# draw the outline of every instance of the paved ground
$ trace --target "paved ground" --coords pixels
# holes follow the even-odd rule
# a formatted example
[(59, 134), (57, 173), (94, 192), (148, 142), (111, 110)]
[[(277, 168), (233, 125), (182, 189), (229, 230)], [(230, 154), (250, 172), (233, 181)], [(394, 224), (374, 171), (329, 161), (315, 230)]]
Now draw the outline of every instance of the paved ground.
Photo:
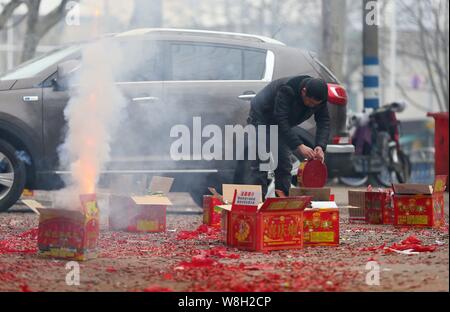
[[(184, 211), (189, 208), (190, 214), (168, 214), (168, 232), (158, 234), (137, 234), (118, 232), (102, 231), (98, 258), (80, 264), (80, 286), (69, 286), (66, 282), (66, 261), (43, 259), (36, 255), (36, 238), (37, 216), (21, 205), (16, 205), (11, 212), (0, 214), (0, 291), (304, 291), (449, 291), (448, 195), (446, 195), (446, 226), (439, 229), (416, 229), (369, 225), (349, 224), (347, 211), (341, 211), (340, 222), (341, 243), (339, 247), (322, 247), (308, 248), (298, 251), (285, 251), (265, 253), (252, 253), (226, 248), (220, 241), (220, 233), (212, 228), (201, 227), (201, 216), (192, 213), (200, 209), (184, 194), (171, 194), (174, 204), (173, 211)], [(382, 247), (400, 243), (406, 239), (425, 250), (429, 247), (435, 251), (409, 255), (392, 252), (387, 253)], [(338, 203), (347, 203), (347, 188), (332, 187)], [(369, 267), (374, 260), (380, 266), (379, 286), (367, 285), (366, 280), (376, 275), (377, 266)], [(38, 193), (37, 198), (45, 198), (46, 193)]]

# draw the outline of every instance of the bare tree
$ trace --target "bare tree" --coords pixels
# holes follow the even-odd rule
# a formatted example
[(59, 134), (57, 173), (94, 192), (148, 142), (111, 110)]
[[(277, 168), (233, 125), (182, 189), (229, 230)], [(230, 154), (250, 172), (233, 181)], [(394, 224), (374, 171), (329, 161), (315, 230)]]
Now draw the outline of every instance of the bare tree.
[(28, 9), (26, 14), (27, 18), (26, 31), (23, 46), (21, 61), (23, 62), (30, 59), (35, 55), (36, 49), (40, 41), (48, 32), (51, 29), (66, 15), (66, 7), (68, 0), (61, 0), (59, 5), (49, 13), (43, 16), (40, 15), (39, 12), (42, 0), (12, 0), (5, 4), (0, 14), (0, 30), (4, 29), (9, 19), (21, 5), (26, 5), (27, 9)]
[(399, 54), (417, 61), (422, 62), (426, 69), (428, 79), (441, 111), (449, 111), (449, 52), (448, 48), (449, 44), (449, 0), (429, 0), (413, 1), (413, 2), (401, 0), (401, 9), (407, 15), (406, 22), (413, 26), (418, 35), (410, 38), (411, 42), (416, 48), (411, 50), (411, 45), (400, 47)]
[(321, 56), (324, 63), (339, 79), (343, 79), (343, 65), (345, 49), (345, 37), (347, 9), (347, 0), (322, 0), (322, 51)]

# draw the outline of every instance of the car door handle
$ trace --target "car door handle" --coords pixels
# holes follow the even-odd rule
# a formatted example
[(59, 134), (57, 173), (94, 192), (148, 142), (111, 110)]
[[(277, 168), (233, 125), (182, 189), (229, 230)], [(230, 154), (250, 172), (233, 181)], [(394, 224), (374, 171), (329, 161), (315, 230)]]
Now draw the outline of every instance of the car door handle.
[(238, 97), (238, 98), (245, 101), (249, 101), (253, 99), (256, 95), (256, 93), (247, 93), (247, 92), (239, 96)]
[(132, 101), (135, 102), (155, 102), (159, 100), (159, 98), (157, 97), (147, 96), (149, 97), (138, 97), (132, 98)]

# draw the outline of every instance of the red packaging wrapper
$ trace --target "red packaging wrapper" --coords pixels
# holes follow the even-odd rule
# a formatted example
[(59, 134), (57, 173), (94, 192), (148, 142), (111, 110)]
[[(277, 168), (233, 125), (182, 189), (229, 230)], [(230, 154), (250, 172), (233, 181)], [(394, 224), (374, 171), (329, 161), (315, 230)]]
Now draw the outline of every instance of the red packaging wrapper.
[(339, 246), (339, 208), (314, 209), (312, 208), (307, 208), (304, 212), (304, 246)]
[(264, 251), (290, 249), (298, 249), (303, 248), (303, 211), (312, 198), (307, 196), (299, 197), (275, 198), (269, 198), (262, 204), (258, 205), (252, 200), (246, 201), (245, 197), (253, 197), (252, 192), (246, 192), (244, 191), (239, 194), (235, 193), (235, 198), (232, 206), (218, 206), (223, 209), (222, 216), (222, 229), (225, 242), (228, 246), (251, 251)]
[(299, 186), (303, 187), (316, 188), (320, 188), (324, 187), (327, 181), (328, 175), (327, 168), (325, 164), (318, 160), (311, 160), (300, 163), (298, 171), (298, 175), (297, 177)]
[(209, 226), (220, 226), (221, 220), (221, 214), (222, 210), (216, 207), (224, 204), (223, 201), (213, 195), (204, 195), (203, 198), (203, 223)]
[(95, 194), (80, 196), (80, 210), (67, 210), (51, 208), (45, 208), (41, 206), (35, 207), (40, 215), (39, 219), (38, 242), (39, 254), (45, 257), (49, 257), (82, 261), (96, 257), (96, 251), (99, 234), (99, 211), (97, 205)]
[(445, 216), (444, 213), (444, 193), (446, 185), (447, 176), (436, 176), (435, 182), (433, 187), (431, 186), (416, 184), (401, 184), (393, 185), (394, 191), (394, 225), (403, 226), (430, 227), (439, 227), (444, 225)]

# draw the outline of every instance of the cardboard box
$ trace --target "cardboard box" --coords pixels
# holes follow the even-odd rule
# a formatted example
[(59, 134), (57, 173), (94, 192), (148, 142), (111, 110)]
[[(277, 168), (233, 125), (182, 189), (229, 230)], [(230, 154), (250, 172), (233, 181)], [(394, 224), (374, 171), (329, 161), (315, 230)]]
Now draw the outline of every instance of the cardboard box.
[(110, 204), (109, 219), (109, 225), (111, 230), (123, 230), (131, 232), (145, 232), (149, 233), (156, 232), (164, 232), (166, 229), (166, 217), (167, 207), (173, 204), (164, 194), (169, 192), (173, 182), (173, 178), (153, 177), (150, 186), (149, 193), (154, 195), (131, 196), (125, 195), (110, 195), (109, 206)]
[(348, 193), (348, 201), (350, 206), (358, 207), (356, 208), (350, 208), (348, 209), (349, 213), (349, 221), (352, 222), (366, 222), (365, 209), (365, 203), (366, 205), (365, 196), (365, 191), (363, 190), (349, 190)]
[(222, 229), (225, 243), (229, 246), (251, 251), (263, 251), (289, 249), (299, 249), (303, 247), (303, 211), (312, 198), (307, 196), (301, 197), (273, 198), (269, 198), (263, 203), (258, 204), (258, 199), (261, 195), (254, 191), (236, 190), (232, 205), (227, 205), (219, 206), (222, 210)]
[(444, 211), (444, 192), (446, 188), (446, 184), (447, 176), (436, 176), (434, 185), (412, 184), (393, 184), (394, 196), (394, 225), (405, 226), (432, 227), (441, 227), (444, 223), (445, 218)]
[(331, 190), (330, 188), (311, 188), (301, 187), (297, 187), (295, 188), (291, 188), (289, 194), (289, 196), (293, 197), (298, 196), (311, 196), (313, 201), (328, 201), (330, 200)]
[[(263, 193), (260, 185), (245, 185), (225, 184), (222, 186), (223, 192), (223, 196), (218, 193), (214, 188), (208, 188), (213, 195), (204, 195), (203, 200), (203, 223), (212, 226), (220, 227), (221, 221), (221, 215), (222, 209), (218, 208), (218, 206), (231, 203), (234, 195), (234, 191), (244, 189), (251, 191), (255, 191), (259, 194)], [(262, 198), (259, 198), (259, 202), (262, 202)]]
[(370, 224), (394, 224), (394, 209), (391, 198), (391, 190), (387, 191), (375, 192), (365, 192), (365, 214), (366, 222)]
[(313, 208), (306, 208), (304, 211), (304, 246), (339, 246), (339, 210), (335, 202), (320, 202), (318, 203), (312, 202)]
[(394, 211), (390, 193), (392, 190), (384, 191), (349, 190), (348, 194), (349, 200), (349, 205), (357, 207), (349, 209), (350, 221), (363, 222), (370, 224), (393, 224), (394, 218)]
[(44, 207), (38, 202), (34, 200), (23, 200), (23, 203), (39, 214), (39, 219), (38, 242), (39, 254), (46, 257), (50, 257), (82, 261), (96, 257), (97, 242), (99, 237), (99, 212), (95, 194), (81, 195), (78, 210), (68, 210)]

